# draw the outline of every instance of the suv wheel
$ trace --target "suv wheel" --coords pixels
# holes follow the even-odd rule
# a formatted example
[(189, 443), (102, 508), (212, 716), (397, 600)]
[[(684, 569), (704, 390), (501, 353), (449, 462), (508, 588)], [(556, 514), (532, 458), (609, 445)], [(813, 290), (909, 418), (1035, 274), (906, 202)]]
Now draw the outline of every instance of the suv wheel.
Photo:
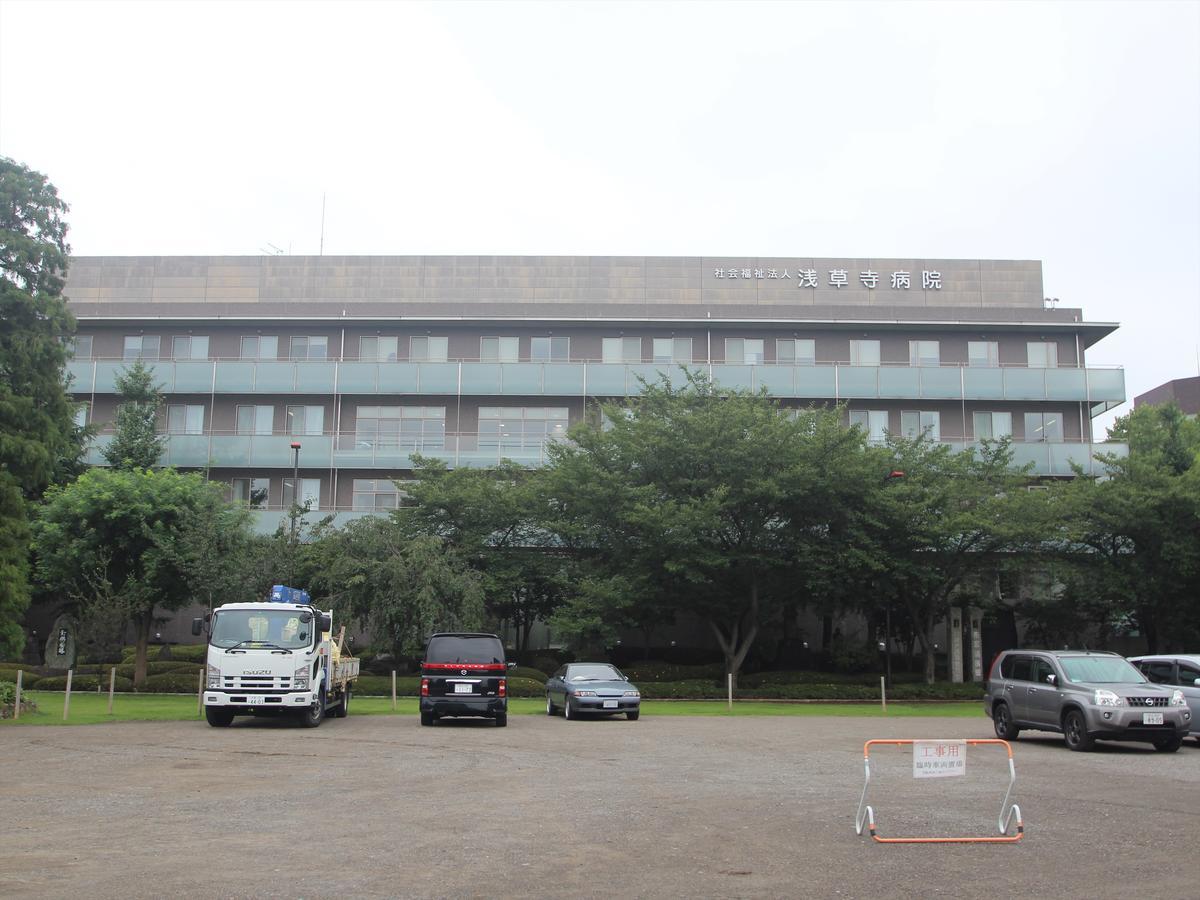
[(1012, 715), (1007, 703), (1001, 702), (995, 705), (993, 712), (994, 730), (997, 738), (1008, 741), (1013, 741), (1017, 740), (1021, 730), (1013, 723)]
[(1152, 742), (1155, 750), (1159, 752), (1169, 753), (1173, 753), (1179, 750), (1182, 744), (1182, 736), (1178, 735), (1173, 736)]
[(1094, 739), (1088, 734), (1084, 717), (1080, 711), (1072, 709), (1065, 714), (1063, 721), (1063, 729), (1066, 745), (1071, 751), (1090, 751), (1094, 746)]

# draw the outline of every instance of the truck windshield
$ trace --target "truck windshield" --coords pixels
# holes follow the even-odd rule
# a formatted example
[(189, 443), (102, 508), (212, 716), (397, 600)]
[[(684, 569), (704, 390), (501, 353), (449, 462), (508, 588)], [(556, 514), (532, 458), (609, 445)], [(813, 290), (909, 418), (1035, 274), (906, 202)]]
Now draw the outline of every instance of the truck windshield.
[(238, 646), (254, 649), (256, 644), (271, 645), (286, 649), (299, 649), (311, 646), (315, 624), (310, 616), (308, 622), (303, 622), (299, 613), (293, 610), (225, 610), (215, 613), (210, 641), (212, 645), (226, 649)]
[(503, 664), (505, 660), (504, 650), (498, 638), (493, 636), (448, 636), (434, 636), (429, 642), (426, 658), (427, 662), (436, 663)]
[(1140, 672), (1126, 660), (1109, 657), (1105, 658), (1087, 657), (1067, 657), (1059, 659), (1068, 680), (1078, 683), (1139, 684), (1147, 682)]

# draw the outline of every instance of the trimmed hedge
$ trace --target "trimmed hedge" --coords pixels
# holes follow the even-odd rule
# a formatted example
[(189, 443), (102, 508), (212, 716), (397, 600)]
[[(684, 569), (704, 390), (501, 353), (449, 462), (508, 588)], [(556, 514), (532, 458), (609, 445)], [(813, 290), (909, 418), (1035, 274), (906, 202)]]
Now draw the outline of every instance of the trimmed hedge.
[[(879, 684), (823, 683), (803, 684), (770, 684), (753, 687), (740, 687), (733, 692), (736, 699), (820, 700), (879, 700)], [(888, 698), (897, 702), (907, 700), (982, 700), (983, 688), (980, 684), (937, 683), (933, 685), (919, 684), (897, 684), (888, 690)], [(645, 699), (722, 699), (726, 697), (726, 687), (720, 683), (700, 680), (637, 684)]]
[[(387, 676), (360, 675), (354, 686), (354, 693), (359, 696), (391, 696), (391, 677)], [(545, 693), (544, 682), (531, 678), (509, 676), (508, 681), (507, 694), (512, 697), (543, 697)], [(420, 694), (420, 678), (409, 676), (401, 677), (397, 676), (397, 696), (414, 697)]]
[[(191, 644), (171, 645), (169, 661), (201, 662), (205, 660), (207, 651), (207, 644), (201, 643), (197, 644)], [(128, 646), (122, 649), (122, 662), (132, 664), (136, 655), (136, 647)], [(147, 651), (147, 659), (154, 661), (158, 660), (161, 649), (160, 645), (151, 645)]]
[(509, 678), (521, 678), (534, 680), (544, 684), (548, 678), (548, 674), (535, 668), (522, 666), (518, 666), (508, 671)]
[(642, 682), (673, 682), (703, 680), (717, 680), (723, 678), (724, 670), (722, 664), (687, 665), (675, 664), (658, 661), (641, 661), (622, 668), (623, 673), (629, 676), (630, 680)]
[[(43, 677), (26, 669), (22, 678), (23, 689), (28, 689), (42, 680)], [(16, 668), (9, 670), (0, 670), (0, 683), (16, 684), (17, 670)]]
[[(147, 665), (147, 676), (153, 676), (176, 673), (193, 673), (191, 677), (196, 678), (195, 673), (200, 671), (202, 665), (194, 662), (178, 661), (149, 661)], [(135, 666), (133, 663), (124, 663), (117, 666), (118, 677), (133, 678)], [(106, 674), (109, 667), (102, 667)]]
[(199, 686), (198, 673), (190, 673), (175, 672), (148, 676), (142, 691), (152, 693), (181, 693), (196, 694)]
[[(95, 692), (98, 686), (102, 692), (107, 692), (109, 681), (109, 676), (84, 675), (72, 677), (72, 693), (79, 692)], [(37, 691), (65, 691), (67, 680), (65, 676), (52, 676), (43, 678), (37, 681)], [(132, 690), (132, 680), (118, 676), (115, 682), (115, 690), (121, 692), (128, 692)]]

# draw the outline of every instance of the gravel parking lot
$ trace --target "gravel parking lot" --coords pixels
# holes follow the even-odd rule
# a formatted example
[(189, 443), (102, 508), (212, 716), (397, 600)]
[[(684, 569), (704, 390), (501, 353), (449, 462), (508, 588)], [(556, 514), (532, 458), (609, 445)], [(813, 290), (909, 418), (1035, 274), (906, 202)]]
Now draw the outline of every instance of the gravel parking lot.
[[(1200, 891), (1194, 836), (1200, 831), (1200, 748), (1191, 740), (1174, 756), (1139, 745), (1103, 745), (1093, 754), (1071, 754), (1053, 737), (1023, 737), (1016, 746), (1017, 798), (1025, 814), (1026, 839), (1015, 845), (878, 845), (853, 833), (853, 816), (863, 782), (862, 742), (869, 738), (991, 737), (990, 722), (970, 719), (734, 718), (653, 717), (577, 722), (517, 715), (506, 730), (467, 720), (422, 729), (414, 716), (334, 719), (313, 732), (279, 722), (249, 721), (221, 731), (199, 723), (131, 723), (76, 727), (12, 727), (0, 732), (5, 766), (0, 795), (0, 896), (11, 897), (464, 897), (991, 897), (1050, 893), (1064, 897), (1191, 897)], [(999, 749), (969, 751), (967, 777), (915, 782), (911, 775), (911, 751), (874, 750), (871, 796), (882, 835), (986, 833), (993, 831), (1008, 772)]]

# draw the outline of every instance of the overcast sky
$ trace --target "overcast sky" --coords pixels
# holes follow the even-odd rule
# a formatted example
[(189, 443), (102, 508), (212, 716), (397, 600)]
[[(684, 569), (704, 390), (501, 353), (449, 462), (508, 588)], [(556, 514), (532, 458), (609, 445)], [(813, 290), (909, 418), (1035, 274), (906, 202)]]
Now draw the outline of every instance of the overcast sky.
[(1124, 365), (1128, 399), (1166, 380), (1200, 374), (1200, 3), (798, 4), (419, 4), (284, 2), (67, 3), (0, 0), (0, 152), (45, 172), (71, 205), (71, 244), (78, 255), (318, 252), (325, 194), (324, 252), (335, 254), (607, 254), (1041, 259), (1047, 295), (1122, 328), (1090, 351), (1089, 363)]

